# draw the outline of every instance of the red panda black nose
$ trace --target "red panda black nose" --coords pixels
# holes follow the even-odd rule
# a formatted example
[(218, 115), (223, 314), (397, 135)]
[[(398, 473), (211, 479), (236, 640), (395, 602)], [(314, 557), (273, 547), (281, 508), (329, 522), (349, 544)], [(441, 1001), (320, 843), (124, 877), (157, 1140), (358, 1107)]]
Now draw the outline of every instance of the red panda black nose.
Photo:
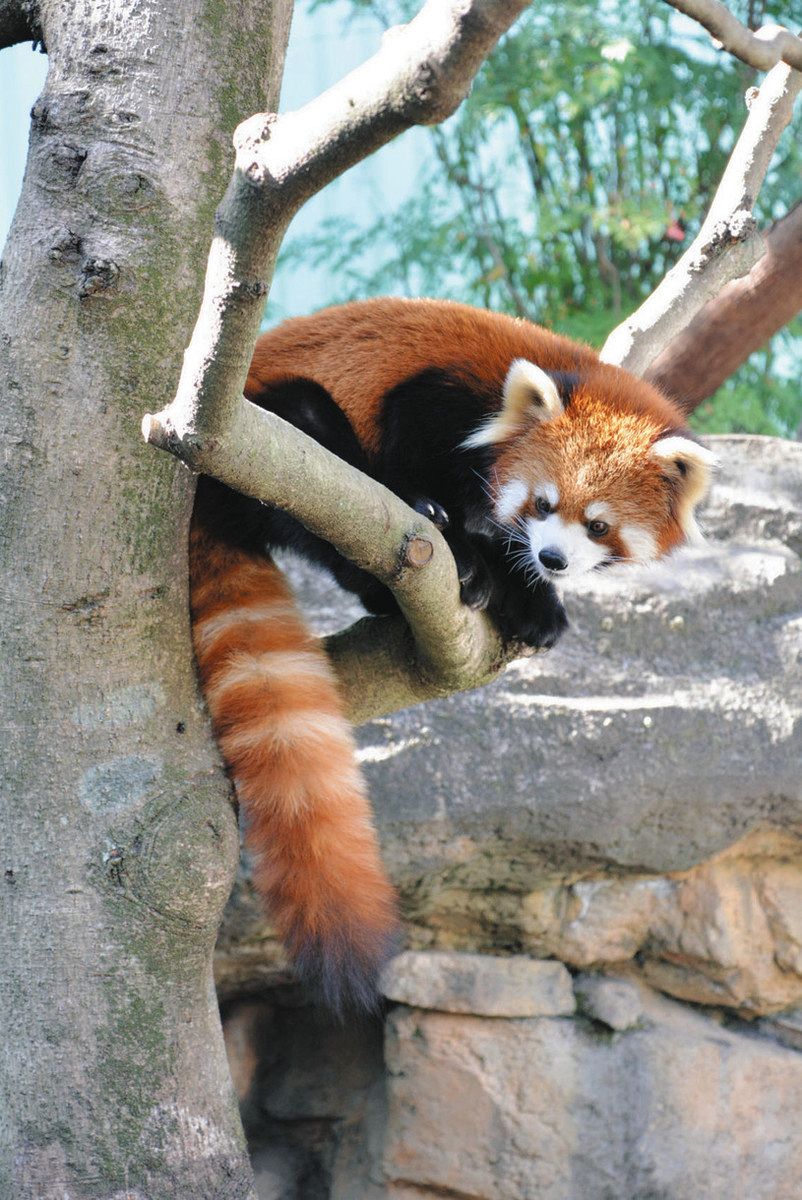
[(567, 569), (568, 563), (564, 555), (559, 551), (554, 548), (546, 548), (539, 551), (539, 560), (548, 569), (554, 571), (563, 571)]

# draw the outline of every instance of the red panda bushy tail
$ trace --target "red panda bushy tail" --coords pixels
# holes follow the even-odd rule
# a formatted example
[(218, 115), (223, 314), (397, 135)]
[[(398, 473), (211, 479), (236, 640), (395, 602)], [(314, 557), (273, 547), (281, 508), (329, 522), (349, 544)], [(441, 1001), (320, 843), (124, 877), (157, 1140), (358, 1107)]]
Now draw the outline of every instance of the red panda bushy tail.
[(254, 881), (301, 977), (313, 985), (333, 1010), (373, 1009), (378, 1001), (377, 978), (382, 965), (395, 949), (398, 930), (393, 892), (382, 867), (364, 783), (356, 764), (351, 729), (343, 713), (334, 676), (321, 647), (304, 625), (286, 581), (273, 562), (224, 546), (196, 527), (191, 541), (191, 598), (194, 644), (206, 701), (244, 813), (245, 840), (255, 859)]

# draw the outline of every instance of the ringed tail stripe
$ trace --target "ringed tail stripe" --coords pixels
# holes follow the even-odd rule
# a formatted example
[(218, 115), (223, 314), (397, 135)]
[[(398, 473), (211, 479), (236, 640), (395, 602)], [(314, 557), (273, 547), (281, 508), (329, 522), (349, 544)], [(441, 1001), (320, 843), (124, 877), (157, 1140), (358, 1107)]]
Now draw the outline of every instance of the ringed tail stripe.
[(190, 546), (192, 613), (196, 654), (215, 731), (242, 805), (245, 841), (255, 858), (253, 880), (301, 975), (319, 991), (334, 1010), (374, 1008), (378, 1002), (377, 974), (396, 946), (398, 928), (393, 890), (383, 871), (364, 782), (355, 760), (355, 746), (333, 673), (320, 644), (306, 629), (283, 575), (268, 556), (255, 557), (222, 545), (196, 528)]
[(199, 657), (211, 650), (216, 639), (239, 626), (244, 626), (250, 623), (261, 625), (284, 618), (297, 621), (297, 611), (288, 603), (281, 602), (276, 604), (240, 605), (230, 609), (225, 609), (203, 619), (196, 621), (194, 629), (196, 652)]

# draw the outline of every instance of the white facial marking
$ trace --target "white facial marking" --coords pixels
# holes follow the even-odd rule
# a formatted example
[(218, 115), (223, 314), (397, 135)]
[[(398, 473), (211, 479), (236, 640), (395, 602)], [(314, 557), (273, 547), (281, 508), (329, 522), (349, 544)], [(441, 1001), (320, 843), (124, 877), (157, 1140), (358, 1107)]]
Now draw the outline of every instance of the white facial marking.
[(521, 509), (529, 496), (529, 487), (521, 480), (514, 478), (502, 485), (495, 500), (495, 510), (497, 518), (503, 522), (510, 521)]
[(553, 483), (547, 482), (536, 487), (535, 492), (536, 496), (547, 500), (552, 508), (557, 508), (559, 501), (559, 490)]
[(637, 562), (645, 563), (653, 561), (658, 555), (658, 549), (656, 541), (652, 533), (643, 527), (635, 524), (622, 525), (619, 532), (628, 549), (631, 556)]
[[(589, 538), (585, 527), (578, 522), (565, 523), (558, 513), (551, 513), (542, 520), (528, 519), (526, 523), (532, 562), (540, 575), (556, 582), (574, 579), (592, 569), (606, 558), (607, 552), (603, 546)], [(553, 551), (561, 555), (567, 562), (567, 567), (561, 571), (550, 571), (539, 559), (540, 551)]]
[(598, 520), (602, 520), (611, 525), (617, 525), (617, 518), (612, 508), (606, 502), (600, 501), (589, 504), (585, 509), (585, 517), (588, 522)]

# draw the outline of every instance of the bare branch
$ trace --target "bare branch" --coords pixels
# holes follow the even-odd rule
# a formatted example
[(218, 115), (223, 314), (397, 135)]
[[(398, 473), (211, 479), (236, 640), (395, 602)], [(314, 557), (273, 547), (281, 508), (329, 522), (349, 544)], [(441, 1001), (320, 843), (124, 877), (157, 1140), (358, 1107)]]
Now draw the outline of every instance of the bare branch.
[[(429, 0), (412, 23), (388, 32), (377, 55), (300, 111), (282, 116), (260, 114), (243, 123), (235, 134), (236, 169), (217, 215), (202, 304), (173, 404), (142, 422), (145, 439), (243, 493), (282, 507), (392, 589), (412, 630), (382, 618), (367, 620), (332, 642), (332, 651), (355, 715), (361, 717), (484, 682), (520, 648), (504, 647), (488, 619), (461, 606), (453, 558), (438, 531), (385, 488), (351, 468), (291, 426), (245, 401), (242, 393), (277, 250), (289, 220), (308, 197), (347, 168), (413, 124), (439, 121), (456, 109), (483, 59), (525, 6), (528, 0)], [(371, 691), (364, 677), (382, 660), (382, 686)], [(399, 656), (387, 653), (392, 642)]]
[(713, 392), (756, 350), (765, 345), (772, 336), (802, 310), (802, 206), (801, 202), (768, 230), (766, 253), (746, 276), (730, 283), (702, 309), (690, 324), (667, 347), (645, 374), (646, 379), (677, 399), (689, 413)]
[(802, 71), (802, 41), (785, 27), (771, 23), (753, 32), (738, 20), (720, 0), (665, 0), (674, 8), (695, 20), (710, 32), (717, 46), (728, 51), (746, 63), (760, 70), (767, 71), (781, 62)]
[(39, 4), (33, 0), (0, 0), (0, 49), (30, 41), (41, 41), (42, 35), (40, 23)]
[(201, 422), (207, 434), (225, 425), (241, 397), (277, 251), (287, 225), (301, 204), (332, 179), (413, 124), (436, 122), (452, 112), (466, 93), (480, 63), (526, 5), (527, 0), (429, 0), (409, 25), (387, 31), (378, 54), (302, 109), (280, 116), (259, 113), (242, 124), (235, 135), (236, 169), (218, 212), (200, 314), (187, 352), (171, 419), (178, 430)]
[(802, 74), (783, 63), (773, 68), (756, 94), (752, 96), (747, 121), (733, 151), (705, 221), (691, 246), (637, 311), (610, 334), (601, 353), (602, 360), (641, 374), (713, 296), (729, 281), (748, 273), (764, 251), (764, 236), (757, 231), (752, 210), (781, 133), (791, 119), (794, 102), (802, 84)]
[(211, 444), (181, 439), (162, 417), (145, 417), (142, 430), (147, 441), (176, 455), (196, 470), (212, 475), (241, 493), (280, 507), (335, 546), (343, 555), (391, 588), (408, 623), (388, 618), (367, 618), (328, 642), (353, 719), (360, 720), (487, 682), (507, 660), (524, 652), (520, 646), (504, 647), (489, 618), (462, 605), (453, 557), (439, 531), (386, 488), (360, 472), (281, 419), (242, 399), (226, 432)]

